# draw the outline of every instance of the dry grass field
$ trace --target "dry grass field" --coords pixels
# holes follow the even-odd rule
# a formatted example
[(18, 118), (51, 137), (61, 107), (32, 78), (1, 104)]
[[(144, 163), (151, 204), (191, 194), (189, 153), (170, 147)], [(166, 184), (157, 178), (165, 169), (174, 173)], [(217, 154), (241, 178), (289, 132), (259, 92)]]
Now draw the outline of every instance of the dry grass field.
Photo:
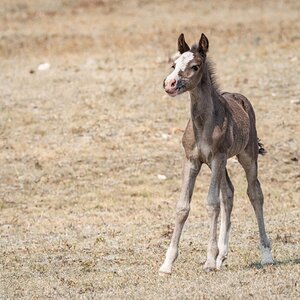
[[(0, 7), (0, 290), (0, 299), (263, 299), (299, 299), (300, 247), (299, 208), (300, 180), (300, 74), (300, 1), (211, 1), (129, 0), (2, 0)], [(178, 259), (171, 276), (158, 276), (158, 269), (163, 260), (173, 227), (175, 207), (180, 190), (182, 157), (181, 136), (189, 115), (189, 99), (187, 94), (174, 99), (166, 96), (162, 88), (162, 80), (170, 70), (169, 57), (176, 52), (178, 36), (183, 31), (189, 43), (196, 42), (203, 31), (210, 40), (209, 56), (215, 63), (218, 80), (222, 90), (241, 92), (251, 100), (256, 111), (258, 132), (269, 154), (259, 159), (260, 171), (259, 175), (265, 195), (265, 215), (267, 229), (273, 244), (274, 265), (262, 268), (260, 262), (258, 231), (253, 211), (246, 195), (246, 184), (243, 171), (235, 159), (228, 161), (229, 171), (236, 190), (233, 213), (229, 256), (222, 270), (206, 274), (203, 270), (208, 236), (208, 222), (205, 202), (210, 176), (209, 169), (204, 166), (198, 178), (192, 204), (192, 210), (184, 230)], [(49, 69), (39, 70), (38, 65), (49, 62)], [(165, 180), (158, 179), (159, 174), (167, 176)]]

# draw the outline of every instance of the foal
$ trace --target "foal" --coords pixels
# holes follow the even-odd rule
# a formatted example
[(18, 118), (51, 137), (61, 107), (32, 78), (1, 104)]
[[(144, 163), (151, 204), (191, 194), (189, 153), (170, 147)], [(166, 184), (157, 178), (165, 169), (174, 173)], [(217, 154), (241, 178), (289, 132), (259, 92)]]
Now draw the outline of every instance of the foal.
[[(220, 268), (227, 256), (230, 226), (230, 219), (233, 203), (234, 189), (227, 172), (226, 167), (227, 159), (236, 155), (245, 172), (248, 184), (247, 193), (256, 214), (260, 237), (262, 264), (273, 264), (270, 243), (265, 230), (263, 211), (263, 195), (257, 175), (257, 159), (259, 153), (263, 154), (264, 150), (257, 137), (254, 111), (251, 104), (247, 98), (240, 94), (234, 93), (220, 93), (215, 84), (210, 64), (206, 57), (209, 45), (207, 37), (202, 34), (198, 45), (193, 46), (191, 50), (185, 41), (183, 33), (178, 37), (178, 49), (181, 55), (175, 62), (173, 66), (173, 71), (164, 81), (163, 85), (166, 92), (172, 97), (190, 91), (190, 117), (184, 133), (182, 141), (185, 152), (185, 159), (181, 193), (177, 205), (175, 226), (169, 247), (167, 251), (165, 260), (160, 269), (161, 273), (171, 273), (172, 265), (178, 255), (178, 246), (182, 230), (190, 210), (190, 203), (196, 178), (203, 163), (207, 164), (212, 172), (207, 201), (207, 209), (209, 218), (210, 232), (206, 261), (204, 267), (206, 271)], [(221, 209), (221, 221), (219, 238), (217, 242), (217, 222)]]

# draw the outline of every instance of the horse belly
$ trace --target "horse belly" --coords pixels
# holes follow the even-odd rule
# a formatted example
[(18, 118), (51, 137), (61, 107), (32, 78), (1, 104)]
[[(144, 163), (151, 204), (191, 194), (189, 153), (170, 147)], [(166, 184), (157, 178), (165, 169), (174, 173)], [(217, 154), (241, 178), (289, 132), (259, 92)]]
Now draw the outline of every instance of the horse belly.
[(250, 122), (248, 114), (243, 110), (240, 113), (232, 118), (232, 125), (230, 129), (230, 138), (232, 142), (228, 152), (228, 157), (230, 157), (234, 156), (238, 154), (243, 150), (244, 150), (248, 143), (250, 130)]

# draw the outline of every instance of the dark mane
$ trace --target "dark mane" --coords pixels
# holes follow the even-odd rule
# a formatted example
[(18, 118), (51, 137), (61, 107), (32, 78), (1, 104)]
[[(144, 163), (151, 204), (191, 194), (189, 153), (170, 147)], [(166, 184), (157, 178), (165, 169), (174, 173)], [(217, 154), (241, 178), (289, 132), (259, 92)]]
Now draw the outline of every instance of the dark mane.
[[(213, 62), (207, 57), (205, 63), (205, 67), (207, 71), (212, 87), (216, 93), (221, 94), (221, 92), (218, 85), (215, 73), (215, 66)], [(199, 48), (197, 44), (193, 44), (192, 48), (191, 46), (191, 51), (193, 52), (197, 52)]]
[(219, 94), (221, 93), (218, 85), (215, 73), (215, 66), (213, 62), (208, 58), (207, 58), (205, 63), (208, 71), (209, 76), (212, 86), (217, 93)]

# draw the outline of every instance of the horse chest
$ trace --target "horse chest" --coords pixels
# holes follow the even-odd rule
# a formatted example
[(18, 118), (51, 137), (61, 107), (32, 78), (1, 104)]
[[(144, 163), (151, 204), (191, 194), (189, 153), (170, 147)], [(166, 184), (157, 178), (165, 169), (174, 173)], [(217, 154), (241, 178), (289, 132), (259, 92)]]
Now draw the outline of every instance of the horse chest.
[(204, 162), (208, 162), (211, 151), (211, 147), (206, 141), (202, 140), (201, 141), (197, 141), (194, 146), (193, 153), (193, 157), (201, 160)]

